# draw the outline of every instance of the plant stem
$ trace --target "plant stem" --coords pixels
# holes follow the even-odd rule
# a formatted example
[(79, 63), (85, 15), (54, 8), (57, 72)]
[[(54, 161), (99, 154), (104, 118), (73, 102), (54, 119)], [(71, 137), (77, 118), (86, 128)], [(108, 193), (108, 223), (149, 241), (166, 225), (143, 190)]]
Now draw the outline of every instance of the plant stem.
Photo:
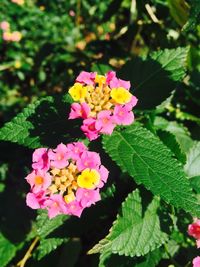
[(31, 254), (37, 244), (39, 240), (39, 237), (36, 237), (31, 244), (23, 258), (18, 262), (16, 266), (19, 267), (24, 267), (27, 261), (32, 255), (33, 254)]
[(174, 260), (170, 254), (166, 245), (165, 243), (164, 246), (164, 247), (167, 254), (171, 262), (177, 267), (181, 267), (181, 265), (180, 265)]
[(81, 11), (81, 0), (77, 0), (76, 14), (76, 25), (79, 26), (80, 15)]

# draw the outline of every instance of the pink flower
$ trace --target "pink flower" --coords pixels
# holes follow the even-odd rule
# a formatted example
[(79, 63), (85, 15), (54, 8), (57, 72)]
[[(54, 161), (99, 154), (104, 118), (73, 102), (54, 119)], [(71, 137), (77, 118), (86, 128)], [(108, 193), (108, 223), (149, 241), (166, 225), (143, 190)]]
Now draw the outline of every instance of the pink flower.
[(125, 125), (129, 125), (133, 123), (134, 119), (134, 115), (132, 111), (129, 110), (129, 106), (128, 108), (125, 104), (124, 106), (120, 105), (116, 105), (114, 109), (113, 116), (114, 114), (114, 119), (117, 124)]
[(69, 119), (73, 119), (80, 118), (80, 117), (84, 119), (88, 118), (89, 115), (91, 110), (90, 109), (89, 105), (83, 102), (84, 103), (78, 104), (80, 103), (73, 103), (71, 106), (70, 114), (69, 115)]
[(78, 201), (74, 200), (76, 201), (73, 201), (68, 204), (67, 203), (67, 207), (66, 205), (67, 209), (66, 214), (73, 215), (80, 217), (84, 208), (80, 205)]
[(195, 258), (194, 257), (192, 264), (193, 262), (193, 267), (200, 267), (200, 257), (199, 256)]
[(83, 208), (88, 207), (89, 207), (93, 204), (94, 204), (101, 199), (101, 197), (99, 193), (99, 190), (91, 190), (80, 188), (79, 188), (76, 193), (76, 196), (77, 202), (78, 200)]
[(81, 171), (87, 168), (92, 169), (98, 169), (98, 168), (101, 163), (100, 159), (99, 154), (95, 152), (86, 151), (84, 152), (83, 152), (79, 159), (77, 161), (77, 166), (79, 171)]
[(49, 153), (49, 157), (51, 161), (51, 166), (57, 168), (63, 168), (67, 166), (69, 164), (68, 159), (69, 158), (67, 146), (62, 143), (58, 145), (57, 148), (52, 151), (52, 149)]
[(102, 165), (101, 165), (98, 171), (99, 171), (101, 177), (100, 184), (99, 182), (98, 188), (102, 188), (107, 181), (109, 173), (110, 172), (106, 169), (108, 168), (106, 168)]
[(35, 209), (44, 208), (44, 202), (48, 199), (45, 196), (45, 192), (43, 191), (41, 191), (37, 193), (28, 193), (26, 197), (26, 202), (27, 206), (31, 207), (29, 208)]
[(52, 218), (60, 214), (66, 213), (66, 204), (63, 199), (63, 197), (59, 194), (53, 194), (55, 195), (51, 195), (49, 199), (44, 202), (46, 203), (44, 203), (48, 211), (48, 214), (49, 218)]
[(51, 184), (52, 180), (52, 178), (50, 174), (42, 170), (35, 170), (31, 173), (25, 178), (30, 185), (34, 193), (37, 193), (42, 190), (46, 190)]
[(92, 72), (88, 72), (82, 71), (78, 76), (76, 80), (76, 82), (88, 84), (86, 85), (93, 85), (94, 83), (95, 78), (96, 74), (97, 73)]
[(74, 11), (72, 10), (70, 10), (69, 13), (70, 16), (73, 17), (76, 15)]
[(127, 81), (120, 79), (119, 80), (116, 76), (116, 73), (112, 71), (111, 71), (107, 73), (106, 76), (107, 79), (106, 80), (108, 84), (111, 88), (117, 88), (122, 87), (129, 90), (131, 85), (130, 82), (131, 81)]
[(196, 239), (200, 239), (200, 220), (197, 219), (193, 222), (195, 223), (190, 224), (188, 227), (188, 234)]
[(99, 135), (99, 131), (97, 130), (95, 126), (96, 121), (97, 120), (93, 118), (89, 118), (84, 120), (83, 121), (83, 126), (82, 124), (81, 129), (89, 140), (91, 141), (97, 139)]
[(38, 148), (40, 149), (36, 149), (33, 154), (32, 159), (33, 161), (32, 168), (38, 170), (42, 170), (46, 171), (48, 170), (50, 166), (50, 162), (48, 154), (48, 150), (45, 148)]
[(73, 159), (74, 160), (75, 160), (79, 159), (82, 153), (88, 150), (88, 148), (81, 142), (73, 142), (75, 143), (69, 144), (67, 146), (69, 157)]
[(4, 31), (8, 31), (10, 27), (10, 24), (6, 21), (2, 21), (0, 24), (0, 28)]
[(95, 125), (96, 129), (101, 133), (109, 134), (113, 134), (112, 133), (115, 127), (115, 123), (113, 117), (111, 115), (111, 111), (105, 110), (100, 112), (99, 112), (97, 116), (97, 119)]

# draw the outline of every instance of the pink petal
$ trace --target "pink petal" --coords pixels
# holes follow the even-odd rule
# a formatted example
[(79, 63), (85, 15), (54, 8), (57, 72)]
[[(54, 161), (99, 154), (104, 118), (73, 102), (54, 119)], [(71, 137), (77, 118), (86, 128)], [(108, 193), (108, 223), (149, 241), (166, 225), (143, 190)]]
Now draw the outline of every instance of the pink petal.
[(194, 257), (192, 264), (193, 262), (193, 267), (200, 267), (200, 257), (199, 256), (195, 258)]
[(39, 209), (40, 207), (40, 205), (35, 195), (36, 194), (30, 193), (28, 193), (26, 197), (26, 205), (33, 209)]
[(88, 118), (83, 121), (83, 126), (82, 124), (81, 129), (89, 140), (91, 141), (97, 139), (99, 135), (99, 131), (96, 129), (95, 125), (96, 119), (92, 118)]
[(93, 85), (94, 83), (95, 78), (96, 74), (97, 73), (89, 72), (82, 71), (78, 76), (76, 80), (76, 82), (83, 83), (89, 85)]

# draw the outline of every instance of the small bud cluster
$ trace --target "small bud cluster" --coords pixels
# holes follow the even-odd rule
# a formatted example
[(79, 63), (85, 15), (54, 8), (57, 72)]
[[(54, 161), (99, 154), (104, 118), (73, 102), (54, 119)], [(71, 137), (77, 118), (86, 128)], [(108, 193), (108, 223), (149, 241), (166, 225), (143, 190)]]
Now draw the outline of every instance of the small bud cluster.
[(47, 209), (48, 211), (49, 218), (53, 218), (59, 214), (63, 214), (74, 215), (80, 217), (83, 210), (101, 199), (99, 191), (104, 185), (106, 183), (108, 176), (108, 171), (102, 164), (98, 153), (89, 151), (87, 147), (81, 142), (78, 142), (65, 145), (61, 143), (54, 149), (39, 148), (34, 151), (33, 156), (32, 172), (25, 178), (30, 185), (30, 191), (27, 195), (26, 200), (27, 205), (33, 209)]
[(71, 111), (69, 115), (69, 119), (83, 118), (83, 123), (81, 127), (82, 130), (89, 140), (94, 140), (99, 137), (100, 134), (112, 134), (113, 131), (116, 125), (129, 125), (133, 123), (134, 119), (134, 115), (132, 109), (137, 103), (137, 98), (129, 92), (131, 82), (116, 78), (116, 72), (110, 71), (104, 76), (100, 75), (92, 71), (91, 73), (83, 71), (77, 78), (75, 84), (69, 89), (69, 93), (75, 102), (71, 106)]

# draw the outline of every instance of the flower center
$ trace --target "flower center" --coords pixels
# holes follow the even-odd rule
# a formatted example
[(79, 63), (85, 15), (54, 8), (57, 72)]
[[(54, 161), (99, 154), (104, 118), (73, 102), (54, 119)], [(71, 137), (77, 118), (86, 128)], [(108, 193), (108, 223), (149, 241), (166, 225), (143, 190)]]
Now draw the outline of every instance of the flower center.
[(79, 172), (76, 166), (72, 161), (67, 168), (62, 169), (58, 169), (54, 168), (50, 171), (53, 176), (51, 186), (48, 188), (51, 194), (57, 193), (65, 195), (64, 196), (64, 198), (67, 203), (68, 203), (74, 200), (74, 193), (77, 189), (77, 177)]
[(110, 93), (111, 89), (107, 86), (103, 84), (102, 85), (95, 88), (96, 87), (91, 86), (87, 86), (88, 92), (88, 93), (85, 99), (85, 102), (90, 106), (91, 110), (91, 117), (96, 117), (97, 113), (102, 110), (110, 110), (113, 105), (112, 101), (110, 98)]
[(57, 161), (58, 159), (59, 161), (64, 159), (64, 154), (60, 153), (59, 153), (57, 157)]
[(44, 179), (42, 179), (44, 178), (40, 176), (36, 176), (35, 179), (35, 183), (36, 185), (40, 185), (43, 184)]

